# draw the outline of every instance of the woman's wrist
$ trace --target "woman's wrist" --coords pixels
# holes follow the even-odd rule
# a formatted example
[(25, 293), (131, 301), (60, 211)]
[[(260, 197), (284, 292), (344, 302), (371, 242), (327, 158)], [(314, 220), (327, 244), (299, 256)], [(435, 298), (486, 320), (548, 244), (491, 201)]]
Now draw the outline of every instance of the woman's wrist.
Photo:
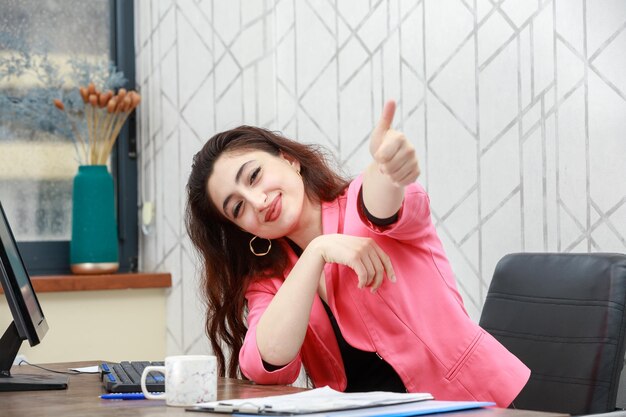
[(324, 235), (321, 235), (314, 238), (307, 246), (301, 257), (301, 258), (305, 256), (313, 262), (319, 262), (322, 269), (326, 262), (325, 257), (323, 241), (324, 239)]

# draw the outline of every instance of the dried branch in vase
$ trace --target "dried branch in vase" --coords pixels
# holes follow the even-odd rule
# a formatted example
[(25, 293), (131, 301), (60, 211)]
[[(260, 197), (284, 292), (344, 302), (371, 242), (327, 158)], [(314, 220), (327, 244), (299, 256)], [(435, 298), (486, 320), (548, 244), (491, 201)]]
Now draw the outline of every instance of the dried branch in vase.
[[(140, 103), (142, 97), (136, 92), (120, 88), (116, 95), (111, 91), (101, 92), (91, 82), (87, 87), (78, 88), (84, 104), (84, 111), (80, 113), (72, 113), (66, 112), (64, 104), (61, 100), (55, 99), (54, 104), (56, 108), (67, 113), (72, 132), (80, 145), (80, 151), (83, 155), (79, 159), (90, 165), (101, 165), (106, 164), (119, 134), (127, 118)], [(87, 127), (81, 130), (87, 134), (85, 139), (82, 135), (74, 120), (78, 118)]]

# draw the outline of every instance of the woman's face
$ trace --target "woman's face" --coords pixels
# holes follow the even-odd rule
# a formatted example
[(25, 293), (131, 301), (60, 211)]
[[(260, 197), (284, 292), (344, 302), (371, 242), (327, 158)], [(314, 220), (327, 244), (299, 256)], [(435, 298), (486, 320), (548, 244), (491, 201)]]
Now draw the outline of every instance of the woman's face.
[(232, 222), (246, 231), (259, 237), (271, 239), (287, 236), (294, 231), (302, 214), (305, 195), (303, 182), (299, 174), (300, 166), (297, 161), (293, 161), (282, 155), (277, 156), (261, 151), (236, 151), (223, 153), (215, 162), (213, 173), (208, 180), (209, 196), (215, 206)]

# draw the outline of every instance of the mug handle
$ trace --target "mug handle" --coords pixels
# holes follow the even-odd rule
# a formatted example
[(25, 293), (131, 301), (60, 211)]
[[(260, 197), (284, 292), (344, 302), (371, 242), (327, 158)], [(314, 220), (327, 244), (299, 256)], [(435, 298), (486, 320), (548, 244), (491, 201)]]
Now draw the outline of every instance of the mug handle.
[(161, 373), (165, 375), (165, 366), (146, 366), (142, 372), (140, 384), (141, 384), (141, 389), (146, 399), (151, 399), (151, 400), (155, 399), (157, 400), (166, 399), (166, 393), (157, 394), (153, 394), (148, 391), (146, 385), (146, 379), (149, 372), (154, 371)]

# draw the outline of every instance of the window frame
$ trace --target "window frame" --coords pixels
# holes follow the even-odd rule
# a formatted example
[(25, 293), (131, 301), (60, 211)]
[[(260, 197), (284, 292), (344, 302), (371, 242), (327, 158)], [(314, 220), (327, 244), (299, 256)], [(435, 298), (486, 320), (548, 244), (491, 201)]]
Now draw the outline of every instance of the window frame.
[[(111, 172), (115, 183), (119, 249), (119, 272), (136, 272), (138, 268), (138, 205), (136, 112), (132, 112), (121, 131), (111, 156)], [(125, 89), (135, 89), (134, 7), (134, 2), (125, 0), (110, 0), (111, 14), (111, 60), (127, 80)], [(70, 241), (39, 241), (17, 242), (29, 274), (38, 275), (70, 274), (69, 254)]]

